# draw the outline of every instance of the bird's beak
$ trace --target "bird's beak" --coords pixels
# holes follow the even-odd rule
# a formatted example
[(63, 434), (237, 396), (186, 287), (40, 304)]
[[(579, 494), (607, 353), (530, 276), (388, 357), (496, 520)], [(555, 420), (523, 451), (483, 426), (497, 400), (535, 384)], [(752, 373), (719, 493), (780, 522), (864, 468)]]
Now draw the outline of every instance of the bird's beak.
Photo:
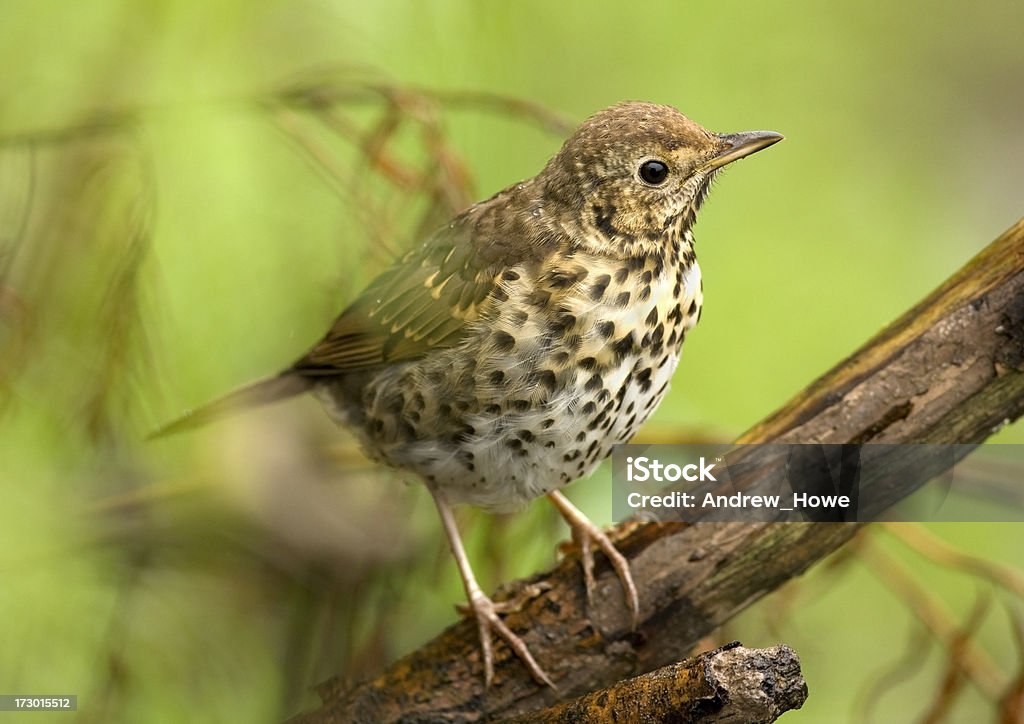
[(707, 171), (719, 168), (756, 152), (776, 143), (784, 138), (781, 134), (769, 131), (755, 131), (730, 134), (722, 134), (718, 136), (722, 144), (721, 150), (709, 160), (702, 170)]

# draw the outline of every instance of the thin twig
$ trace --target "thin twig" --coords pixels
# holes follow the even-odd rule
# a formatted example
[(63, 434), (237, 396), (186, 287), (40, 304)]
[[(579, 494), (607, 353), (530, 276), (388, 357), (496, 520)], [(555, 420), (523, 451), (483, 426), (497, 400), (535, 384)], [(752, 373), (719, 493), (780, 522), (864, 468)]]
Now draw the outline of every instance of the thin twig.
[(1024, 599), (1024, 574), (1012, 566), (984, 558), (958, 550), (932, 533), (922, 525), (917, 523), (882, 523), (881, 528), (905, 545), (923, 556), (935, 562), (991, 581), (1019, 598)]
[(917, 582), (908, 569), (883, 552), (869, 536), (860, 536), (852, 543), (861, 559), (872, 572), (902, 599), (907, 606), (946, 648), (951, 661), (955, 661), (965, 674), (988, 699), (997, 701), (1008, 684), (1008, 679), (999, 667), (981, 649), (967, 641), (960, 642), (961, 631), (954, 617), (937, 597), (924, 586)]

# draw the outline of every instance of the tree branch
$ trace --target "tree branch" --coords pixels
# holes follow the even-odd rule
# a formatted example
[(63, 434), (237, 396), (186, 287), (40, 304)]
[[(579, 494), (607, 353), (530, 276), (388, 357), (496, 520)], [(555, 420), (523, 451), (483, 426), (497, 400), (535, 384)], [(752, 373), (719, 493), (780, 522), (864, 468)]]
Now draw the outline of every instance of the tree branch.
[(765, 649), (748, 649), (734, 643), (706, 652), (682, 662), (664, 667), (568, 702), (507, 720), (505, 724), (575, 724), (579, 722), (621, 722), (625, 724), (645, 721), (700, 722), (704, 724), (746, 722), (753, 724), (772, 722), (787, 711), (801, 707), (807, 697), (807, 689), (796, 654), (785, 645)]
[[(626, 524), (618, 528), (618, 546), (630, 561), (641, 599), (640, 627), (633, 633), (617, 580), (610, 570), (600, 572), (593, 606), (587, 605), (577, 559), (567, 559), (547, 573), (509, 587), (504, 597), (519, 595), (532, 583), (538, 592), (505, 620), (522, 637), (560, 689), (538, 687), (506, 646), (496, 649), (496, 684), (485, 691), (475, 624), (464, 620), (374, 678), (353, 686), (334, 679), (319, 686), (323, 707), (293, 720), (297, 722), (481, 721), (533, 711), (681, 659), (704, 636), (756, 600), (841, 546), (858, 529), (856, 524), (788, 523), (709, 523), (690, 526), (679, 524)], [(890, 443), (979, 443), (1024, 412), (1024, 219), (996, 240), (928, 297), (742, 437), (739, 442)], [(923, 472), (893, 495), (905, 495), (926, 481)]]

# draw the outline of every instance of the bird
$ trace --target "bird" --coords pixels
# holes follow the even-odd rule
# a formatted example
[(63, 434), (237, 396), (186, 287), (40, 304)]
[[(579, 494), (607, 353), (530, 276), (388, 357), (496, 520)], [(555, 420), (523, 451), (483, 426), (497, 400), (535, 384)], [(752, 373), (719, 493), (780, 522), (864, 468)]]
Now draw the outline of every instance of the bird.
[(562, 492), (565, 486), (590, 474), (618, 445), (628, 441), (663, 400), (680, 358), (683, 341), (702, 316), (703, 284), (692, 229), (713, 181), (725, 166), (782, 140), (774, 131), (714, 134), (670, 106), (630, 100), (603, 109), (583, 122), (535, 177), (513, 184), (464, 210), (384, 270), (339, 314), (322, 339), (283, 371), (231, 393), (157, 430), (155, 437), (197, 427), (236, 411), (312, 392), (332, 419), (354, 432), (370, 459), (417, 476), (430, 491), (464, 584), (468, 614), (477, 621), (486, 687), (493, 683), (493, 634), (504, 640), (541, 685), (556, 686), (477, 582), (451, 510), (464, 503), (495, 512), (518, 511), (534, 499), (546, 495), (569, 524), (579, 545), (588, 597), (593, 585), (594, 547), (603, 552), (616, 572), (636, 628), (640, 602), (628, 562), (601, 528), (590, 521)]

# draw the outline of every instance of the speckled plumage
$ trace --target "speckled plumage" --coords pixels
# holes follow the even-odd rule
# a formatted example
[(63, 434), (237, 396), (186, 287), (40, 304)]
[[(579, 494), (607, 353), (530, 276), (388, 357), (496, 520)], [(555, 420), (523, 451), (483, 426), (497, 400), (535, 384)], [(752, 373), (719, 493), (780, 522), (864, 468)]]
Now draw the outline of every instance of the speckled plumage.
[[(716, 170), (698, 168), (727, 144), (671, 108), (632, 102), (607, 109), (588, 120), (537, 177), (512, 186), (471, 207), (378, 279), (338, 321), (326, 338), (294, 367), (298, 373), (315, 378), (318, 394), (335, 417), (357, 431), (373, 458), (415, 472), (440, 488), (452, 503), (466, 502), (494, 510), (510, 510), (589, 473), (619, 443), (627, 441), (654, 410), (667, 390), (686, 334), (699, 318), (702, 302), (701, 278), (690, 229)], [(637, 165), (649, 157), (668, 161), (673, 178), (658, 188), (637, 178)]]
[(515, 509), (547, 493), (581, 541), (588, 592), (593, 584), (590, 544), (595, 542), (613, 563), (636, 621), (638, 600), (627, 563), (609, 539), (555, 490), (591, 472), (617, 444), (627, 442), (663, 399), (679, 360), (683, 340), (699, 319), (704, 295), (691, 229), (713, 178), (724, 165), (782, 139), (772, 132), (714, 135), (670, 107), (636, 102), (615, 105), (592, 116), (574, 133), (539, 174), (469, 208), (379, 276), (339, 317), (319, 343), (282, 374), (245, 388), (164, 428), (167, 432), (202, 424), (236, 407), (264, 403), (313, 389), (334, 418), (356, 432), (370, 457), (421, 476), (434, 496), (480, 628), (486, 681), (493, 673), (489, 631), (499, 632), (540, 682), (552, 683), (518, 636), (509, 631), (475, 581), (448, 505), (467, 503), (498, 511)]
[(611, 445), (627, 441), (651, 413), (666, 392), (687, 330), (696, 323), (702, 300), (700, 277), (689, 235), (676, 229), (664, 252), (647, 257), (617, 258), (564, 247), (539, 260), (507, 266), (458, 343), (418, 360), (400, 363), (367, 376), (355, 393), (343, 382), (322, 384), (318, 391), (335, 415), (358, 431), (371, 455), (389, 464), (412, 470), (438, 486), (452, 503), (466, 502), (493, 510), (510, 510), (587, 474), (611, 452)]

